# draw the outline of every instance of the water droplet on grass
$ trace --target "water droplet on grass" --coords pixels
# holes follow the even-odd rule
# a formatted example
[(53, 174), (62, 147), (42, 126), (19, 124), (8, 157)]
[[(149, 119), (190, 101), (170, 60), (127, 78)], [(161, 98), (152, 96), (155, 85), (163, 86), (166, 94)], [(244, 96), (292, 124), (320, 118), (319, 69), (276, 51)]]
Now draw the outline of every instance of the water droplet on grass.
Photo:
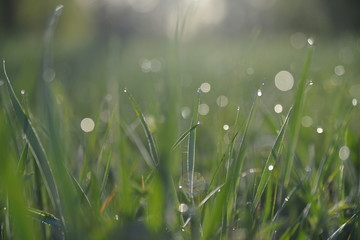
[(274, 167), (273, 165), (269, 165), (268, 168), (269, 171), (271, 171), (275, 168)]
[(308, 38), (307, 40), (308, 44), (312, 46), (313, 44), (314, 46), (314, 38)]
[(80, 125), (81, 129), (85, 132), (90, 132), (94, 130), (95, 126), (95, 125), (94, 121), (90, 118), (85, 118), (81, 121)]
[(323, 128), (319, 127), (316, 129), (317, 133), (322, 134), (324, 132)]
[(352, 100), (352, 104), (353, 106), (357, 106), (358, 102), (356, 98), (353, 98)]
[(21, 90), (20, 94), (21, 93), (23, 95), (26, 93), (25, 90)]
[(114, 217), (114, 218), (117, 222), (119, 220), (119, 216), (116, 214)]
[(284, 200), (287, 202), (288, 200), (289, 202), (289, 198), (287, 196)]
[(187, 212), (189, 208), (187, 204), (182, 203), (178, 205), (180, 206), (178, 208), (179, 212), (183, 213)]
[(350, 155), (350, 151), (349, 147), (345, 146), (342, 146), (339, 151), (339, 158), (344, 161), (348, 159)]
[(200, 88), (202, 92), (207, 93), (211, 90), (211, 85), (209, 83), (205, 82), (201, 84)]
[(274, 107), (274, 111), (279, 114), (280, 113), (283, 111), (283, 108), (281, 104), (276, 104)]
[(123, 92), (126, 93), (128, 92), (127, 88), (124, 88)]
[(223, 124), (223, 128), (225, 131), (229, 130), (229, 125), (225, 124), (224, 126)]
[(258, 88), (257, 95), (257, 96), (261, 97), (262, 95), (262, 91), (259, 89)]

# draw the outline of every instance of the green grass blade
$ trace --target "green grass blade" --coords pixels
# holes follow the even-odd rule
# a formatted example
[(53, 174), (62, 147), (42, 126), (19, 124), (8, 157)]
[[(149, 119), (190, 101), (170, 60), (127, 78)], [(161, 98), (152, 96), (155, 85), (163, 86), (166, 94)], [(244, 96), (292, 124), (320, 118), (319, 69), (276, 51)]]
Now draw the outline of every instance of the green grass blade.
[(108, 158), (108, 159), (105, 170), (103, 177), (101, 188), (101, 193), (103, 193), (107, 182), (110, 170), (111, 160), (111, 153), (110, 151)]
[(300, 131), (301, 123), (301, 117), (303, 110), (306, 91), (307, 82), (310, 70), (311, 62), (314, 50), (314, 46), (310, 46), (307, 54), (305, 62), (303, 67), (302, 74), (299, 81), (295, 95), (294, 103), (293, 108), (293, 116), (289, 124), (290, 126), (290, 131), (291, 135), (290, 142), (290, 147), (286, 157), (285, 168), (284, 185), (287, 186), (289, 182), (291, 172), (293, 163), (293, 159), (295, 152)]
[(360, 211), (357, 211), (352, 217), (338, 228), (327, 240), (334, 240), (339, 239), (339, 235), (341, 234), (345, 227), (346, 227), (351, 224), (356, 220), (358, 219), (360, 212)]
[(173, 144), (172, 149), (173, 151), (177, 146), (178, 148), (178, 146), (190, 133), (192, 131), (200, 125), (200, 122), (197, 122), (196, 124), (191, 127), (180, 136), (177, 141)]
[(60, 219), (56, 218), (54, 215), (44, 211), (32, 208), (29, 208), (28, 211), (30, 216), (35, 219), (41, 222), (42, 223), (47, 224), (60, 229), (62, 228), (62, 224)]
[(150, 153), (153, 163), (153, 168), (156, 168), (159, 162), (158, 157), (157, 149), (155, 141), (153, 137), (145, 120), (145, 118), (140, 109), (140, 108), (133, 97), (128, 91), (129, 90), (125, 89), (124, 92), (127, 93), (130, 100), (132, 104), (134, 110), (142, 125), (145, 132), (146, 137), (149, 145)]
[(48, 191), (49, 197), (58, 214), (61, 214), (60, 200), (57, 188), (50, 165), (43, 147), (37, 134), (30, 121), (26, 115), (17, 97), (16, 96), (13, 88), (7, 74), (5, 65), (5, 61), (3, 61), (3, 66), (4, 72), (7, 82), (8, 90), (13, 108), (17, 119), (19, 123), (22, 127), (22, 130), (25, 135), (26, 139), (33, 154), (37, 164), (42, 174), (47, 191)]
[[(188, 144), (188, 149), (186, 167), (188, 179), (188, 183), (190, 183), (190, 197), (193, 201), (194, 181), (194, 175), (195, 163), (196, 133), (196, 129), (192, 130), (194, 131), (190, 131), (189, 135)], [(198, 122), (198, 108), (200, 104), (200, 89), (198, 90), (197, 99), (194, 107), (192, 121), (192, 126), (196, 125)]]
[(276, 163), (277, 157), (280, 151), (281, 144), (283, 140), (284, 134), (289, 121), (289, 119), (293, 110), (293, 108), (291, 108), (288, 113), (286, 118), (276, 139), (274, 144), (270, 152), (263, 170), (262, 175), (260, 179), (253, 202), (253, 209), (257, 209), (256, 208), (259, 203), (261, 197), (267, 185), (269, 180), (272, 173), (272, 171)]
[(20, 159), (18, 163), (17, 170), (18, 174), (21, 176), (24, 170), (26, 160), (27, 160), (29, 150), (29, 146), (28, 143), (26, 143), (20, 157)]

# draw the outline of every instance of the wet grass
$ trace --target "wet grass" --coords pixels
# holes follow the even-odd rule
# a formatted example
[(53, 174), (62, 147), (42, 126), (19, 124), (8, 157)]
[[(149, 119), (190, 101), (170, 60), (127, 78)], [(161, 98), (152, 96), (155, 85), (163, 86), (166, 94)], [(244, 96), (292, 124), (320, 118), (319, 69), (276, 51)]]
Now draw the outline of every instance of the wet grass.
[[(358, 79), (359, 46), (355, 37), (328, 42), (323, 38), (298, 50), (291, 47), (287, 38), (280, 36), (265, 39), (252, 37), (225, 44), (221, 38), (207, 41), (195, 40), (191, 43), (182, 42), (180, 37), (184, 27), (179, 21), (178, 36), (164, 48), (164, 41), (141, 42), (138, 38), (124, 46), (113, 37), (106, 45), (109, 49), (93, 48), (98, 58), (90, 59), (84, 48), (83, 54), (62, 56), (57, 53), (52, 38), (54, 26), (50, 24), (39, 67), (25, 68), (11, 66), (15, 57), (4, 63), (0, 89), (1, 93), (0, 130), (2, 139), (0, 147), (0, 239), (358, 239), (360, 233), (358, 224), (360, 187), (359, 168), (359, 112), (356, 100), (360, 97)], [(282, 93), (274, 86), (274, 77), (281, 70), (290, 71), (296, 82), (291, 90)], [(96, 126), (87, 133), (80, 128), (80, 122), (85, 116), (93, 119)], [(279, 103), (284, 110), (275, 112), (273, 107)], [(201, 87), (204, 82), (210, 83), (211, 89)], [(55, 12), (52, 24), (55, 24), (59, 15)], [(41, 69), (39, 79), (35, 78), (37, 69)], [(52, 70), (58, 73), (53, 79)]]

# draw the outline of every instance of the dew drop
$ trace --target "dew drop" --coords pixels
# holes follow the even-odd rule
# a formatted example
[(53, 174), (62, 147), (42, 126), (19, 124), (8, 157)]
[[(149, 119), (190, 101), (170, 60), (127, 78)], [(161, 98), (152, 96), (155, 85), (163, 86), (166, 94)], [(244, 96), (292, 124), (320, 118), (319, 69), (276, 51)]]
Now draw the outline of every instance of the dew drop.
[(117, 222), (119, 220), (119, 216), (116, 214), (114, 217), (114, 218)]
[(211, 90), (211, 85), (209, 83), (205, 82), (201, 84), (200, 88), (202, 92), (207, 93)]
[(289, 198), (287, 197), (284, 199), (287, 203), (289, 200)]
[(125, 93), (129, 92), (128, 91), (126, 87), (123, 91)]
[(180, 185), (177, 187), (180, 189), (184, 188)]
[(240, 111), (240, 106), (238, 106), (237, 109), (237, 111)]
[(279, 114), (280, 113), (283, 111), (283, 108), (281, 104), (276, 104), (274, 107), (274, 111)]
[(357, 106), (358, 102), (356, 98), (353, 98), (352, 100), (352, 104), (353, 106)]
[(197, 93), (201, 93), (201, 89), (199, 87), (197, 90)]
[(307, 40), (308, 44), (312, 46), (314, 43), (314, 39), (312, 38), (308, 38)]
[(183, 228), (180, 230), (184, 232), (186, 230)]
[(25, 94), (25, 90), (21, 90), (21, 94), (24, 95)]
[(342, 146), (339, 151), (339, 158), (344, 161), (348, 159), (350, 155), (350, 151), (349, 147), (345, 146)]
[(271, 171), (275, 168), (274, 167), (273, 165), (269, 165), (268, 168), (269, 171)]
[(224, 126), (223, 124), (223, 128), (225, 131), (229, 130), (229, 125), (225, 124)]
[(324, 132), (323, 128), (319, 127), (316, 129), (317, 133), (322, 134)]
[(216, 192), (221, 192), (221, 189), (220, 189)]
[(95, 126), (95, 125), (94, 121), (90, 118), (85, 118), (81, 121), (80, 125), (81, 129), (85, 132), (90, 132), (94, 130)]
[(189, 208), (187, 204), (183, 203), (180, 203), (178, 208), (179, 212), (183, 213), (187, 212)]
[(311, 86), (314, 84), (312, 80), (310, 80), (309, 83), (310, 87)]
[(259, 89), (258, 88), (257, 95), (257, 96), (261, 97), (262, 95), (262, 91)]

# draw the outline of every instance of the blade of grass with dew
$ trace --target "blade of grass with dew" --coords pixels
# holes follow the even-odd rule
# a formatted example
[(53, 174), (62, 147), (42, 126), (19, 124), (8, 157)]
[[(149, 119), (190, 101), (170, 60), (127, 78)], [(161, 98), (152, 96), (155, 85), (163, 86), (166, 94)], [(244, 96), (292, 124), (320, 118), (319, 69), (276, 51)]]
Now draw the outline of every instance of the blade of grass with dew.
[[(193, 202), (194, 195), (193, 197), (194, 179), (195, 160), (196, 142), (196, 129), (192, 130), (194, 131), (190, 131), (189, 135), (187, 151), (186, 168), (188, 179), (188, 183), (190, 183), (190, 197)], [(198, 110), (200, 103), (200, 89), (198, 89), (197, 94), (197, 99), (194, 107), (191, 126), (197, 125), (198, 121)]]
[(272, 173), (272, 171), (276, 163), (278, 154), (279, 154), (283, 140), (284, 134), (286, 130), (289, 120), (293, 111), (293, 108), (291, 108), (288, 113), (279, 133), (271, 150), (268, 157), (262, 173), (255, 195), (253, 202), (253, 209), (254, 211), (257, 207), (259, 203), (261, 197), (267, 185)]
[(173, 144), (172, 149), (173, 150), (177, 147), (178, 147), (179, 144), (189, 135), (191, 131), (196, 130), (194, 129), (200, 125), (199, 121), (198, 123), (197, 123), (191, 127), (180, 136), (177, 141)]
[(37, 134), (30, 121), (26, 115), (16, 95), (6, 72), (5, 62), (4, 60), (3, 65), (4, 72), (7, 82), (8, 90), (13, 108), (14, 108), (15, 114), (18, 121), (22, 126), (22, 131), (24, 132), (26, 139), (33, 154), (37, 164), (43, 176), (45, 185), (49, 195), (49, 197), (58, 214), (61, 214), (60, 198), (58, 192), (57, 188), (51, 168), (43, 147)]
[(31, 208), (30, 209), (29, 207), (28, 212), (30, 216), (31, 217), (41, 222), (41, 223), (51, 225), (52, 227), (61, 228), (62, 228), (62, 224), (60, 219), (56, 218), (54, 215), (42, 210)]
[(140, 109), (140, 108), (131, 94), (126, 88), (123, 92), (127, 93), (130, 100), (132, 104), (134, 110), (142, 125), (146, 135), (147, 140), (149, 145), (150, 153), (153, 163), (153, 168), (156, 168), (159, 162), (158, 157), (157, 149), (153, 136), (150, 131), (148, 126), (145, 120), (145, 118)]
[(235, 190), (236, 183), (241, 170), (244, 159), (246, 146), (246, 140), (248, 130), (250, 125), (251, 125), (256, 108), (257, 104), (256, 104), (259, 96), (257, 94), (250, 109), (248, 117), (246, 121), (244, 130), (243, 131), (243, 135), (238, 148), (238, 152), (234, 161), (230, 167), (231, 169), (230, 174), (225, 183), (221, 189), (220, 193), (218, 193), (213, 206), (211, 212), (207, 211), (205, 214), (203, 225), (203, 238), (208, 239), (213, 238), (218, 229), (216, 226), (219, 222), (219, 219), (222, 219), (224, 208), (227, 209), (231, 208), (231, 203), (227, 202), (230, 196)]
[(293, 157), (295, 153), (297, 143), (301, 125), (301, 115), (303, 111), (303, 107), (305, 99), (305, 95), (306, 85), (310, 70), (310, 67), (314, 50), (314, 47), (311, 45), (308, 49), (307, 55), (305, 61), (300, 79), (297, 88), (295, 95), (294, 103), (293, 105), (294, 111), (292, 119), (289, 124), (290, 126), (290, 131), (291, 135), (290, 140), (290, 147), (287, 153), (285, 161), (284, 186), (287, 186), (289, 182), (293, 163)]

